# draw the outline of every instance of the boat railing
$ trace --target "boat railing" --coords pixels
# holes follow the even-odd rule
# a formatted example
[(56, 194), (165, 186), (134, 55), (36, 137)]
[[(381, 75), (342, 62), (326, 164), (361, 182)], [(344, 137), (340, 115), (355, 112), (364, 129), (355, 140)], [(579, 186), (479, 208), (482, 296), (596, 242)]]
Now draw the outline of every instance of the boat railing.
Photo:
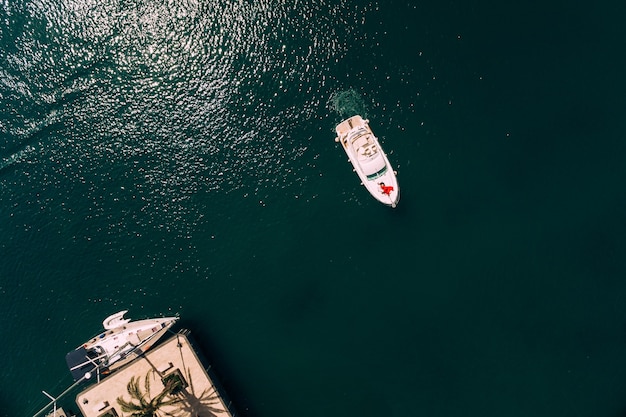
[(54, 412), (57, 408), (57, 403), (59, 400), (70, 392), (85, 380), (90, 378), (91, 374), (84, 374), (86, 375), (76, 381), (56, 397), (54, 397), (45, 391), (41, 392), (48, 397), (51, 401), (45, 405), (45, 406), (31, 417), (38, 417), (48, 410), (52, 407)]

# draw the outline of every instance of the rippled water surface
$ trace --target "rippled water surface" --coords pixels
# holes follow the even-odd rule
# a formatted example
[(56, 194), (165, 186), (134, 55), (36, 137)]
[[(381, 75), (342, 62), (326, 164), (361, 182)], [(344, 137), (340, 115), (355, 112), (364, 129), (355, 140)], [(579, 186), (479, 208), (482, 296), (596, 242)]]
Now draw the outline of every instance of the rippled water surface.
[[(72, 382), (63, 360), (65, 353), (96, 332), (105, 316), (126, 308), (133, 319), (176, 312), (195, 335), (243, 416), (384, 415), (479, 416), (615, 416), (626, 411), (625, 264), (626, 234), (624, 82), (622, 6), (596, 9), (569, 4), (534, 7), (522, 5), (313, 0), (309, 1), (3, 0), (0, 4), (0, 321), (1, 333), (0, 416), (30, 416), (47, 402), (41, 389), (56, 395)], [(397, 210), (381, 206), (365, 192), (334, 140), (334, 125), (357, 112), (368, 118), (399, 176), (403, 195)]]
[[(6, 93), (2, 126), (9, 137), (3, 149), (2, 163), (5, 170), (16, 164), (30, 164), (28, 181), (47, 184), (49, 188), (65, 188), (68, 181), (84, 183), (97, 208), (107, 210), (107, 201), (135, 197), (155, 216), (168, 216), (189, 209), (187, 202), (193, 193), (231, 192), (244, 188), (249, 192), (275, 185), (284, 188), (301, 181), (302, 160), (324, 111), (328, 93), (337, 86), (328, 70), (347, 53), (346, 37), (354, 30), (355, 21), (363, 21), (368, 5), (355, 8), (337, 5), (230, 2), (33, 2), (5, 6), (9, 28), (5, 41), (14, 47), (4, 53), (2, 80)], [(120, 183), (132, 184), (132, 189), (122, 190)], [(66, 190), (60, 190), (61, 195), (48, 197), (62, 200)]]

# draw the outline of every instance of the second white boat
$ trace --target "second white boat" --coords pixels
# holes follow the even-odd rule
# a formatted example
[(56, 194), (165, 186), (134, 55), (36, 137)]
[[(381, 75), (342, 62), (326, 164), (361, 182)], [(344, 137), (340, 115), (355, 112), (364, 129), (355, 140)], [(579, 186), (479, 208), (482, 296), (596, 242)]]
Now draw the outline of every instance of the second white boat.
[(400, 195), (398, 182), (394, 171), (377, 138), (369, 127), (369, 121), (364, 119), (358, 114), (336, 125), (337, 136), (335, 141), (340, 142), (362, 183), (372, 196), (382, 203), (395, 208), (399, 201)]

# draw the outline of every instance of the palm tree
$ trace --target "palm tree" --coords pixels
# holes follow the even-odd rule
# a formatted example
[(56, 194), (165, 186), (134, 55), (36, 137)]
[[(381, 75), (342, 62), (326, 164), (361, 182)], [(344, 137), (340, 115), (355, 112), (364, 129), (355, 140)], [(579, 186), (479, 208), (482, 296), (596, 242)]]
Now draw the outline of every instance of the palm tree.
[(120, 397), (117, 398), (117, 402), (120, 406), (122, 411), (126, 413), (130, 413), (130, 417), (158, 417), (162, 414), (170, 416), (173, 415), (161, 409), (164, 407), (174, 405), (181, 402), (181, 398), (171, 397), (172, 392), (177, 388), (176, 381), (168, 381), (162, 391), (153, 398), (151, 398), (150, 389), (150, 377), (153, 371), (149, 371), (146, 375), (144, 383), (145, 391), (144, 393), (139, 385), (140, 377), (132, 377), (127, 386), (127, 390), (132, 400), (127, 401)]
[[(139, 378), (132, 377), (126, 388), (132, 399), (137, 400), (138, 404), (132, 401), (126, 401), (120, 397), (117, 401), (123, 411), (131, 413), (129, 417), (158, 417), (162, 414), (171, 417), (217, 417), (226, 411), (221, 403), (221, 399), (214, 386), (204, 389), (201, 393), (197, 393), (191, 375), (190, 369), (186, 367), (181, 343), (178, 342), (182, 364), (182, 369), (177, 369), (168, 375), (164, 375), (146, 356), (142, 356), (150, 365), (152, 369), (146, 376), (145, 382), (146, 394), (142, 393), (139, 384)], [(151, 374), (158, 374), (164, 387), (161, 393), (151, 400), (147, 400), (150, 396), (150, 382), (149, 378)], [(168, 411), (162, 410), (166, 406), (171, 406)]]

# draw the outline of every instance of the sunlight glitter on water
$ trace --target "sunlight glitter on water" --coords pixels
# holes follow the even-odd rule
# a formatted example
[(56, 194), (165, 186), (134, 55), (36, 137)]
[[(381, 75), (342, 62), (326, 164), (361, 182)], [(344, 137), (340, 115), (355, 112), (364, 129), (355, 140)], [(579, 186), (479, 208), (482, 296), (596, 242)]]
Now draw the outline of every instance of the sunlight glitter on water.
[[(3, 129), (14, 137), (2, 150), (3, 165), (19, 173), (19, 165), (28, 154), (31, 176), (19, 180), (35, 189), (47, 187), (46, 193), (71, 205), (69, 197), (79, 190), (94, 204), (92, 208), (60, 206), (61, 213), (71, 209), (89, 218), (109, 218), (110, 230), (122, 223), (115, 201), (133, 201), (129, 207), (140, 208), (136, 222), (157, 225), (174, 224), (189, 230), (206, 209), (207, 199), (190, 201), (196, 194), (222, 193), (256, 194), (264, 199), (269, 188), (284, 188), (298, 196), (309, 175), (318, 176), (315, 166), (316, 153), (310, 150), (311, 142), (320, 131), (326, 134), (326, 123), (320, 128), (319, 119), (327, 113), (326, 102), (334, 87), (327, 76), (331, 66), (345, 55), (354, 22), (363, 21), (365, 9), (326, 4), (259, 2), (174, 2), (136, 1), (122, 4), (112, 1), (67, 1), (62, 3), (38, 0), (14, 11), (25, 19), (24, 31), (16, 36), (17, 50), (7, 55), (9, 65), (1, 77), (10, 94), (8, 108), (2, 110)], [(7, 117), (12, 111), (22, 117)], [(77, 180), (86, 187), (72, 185)]]

